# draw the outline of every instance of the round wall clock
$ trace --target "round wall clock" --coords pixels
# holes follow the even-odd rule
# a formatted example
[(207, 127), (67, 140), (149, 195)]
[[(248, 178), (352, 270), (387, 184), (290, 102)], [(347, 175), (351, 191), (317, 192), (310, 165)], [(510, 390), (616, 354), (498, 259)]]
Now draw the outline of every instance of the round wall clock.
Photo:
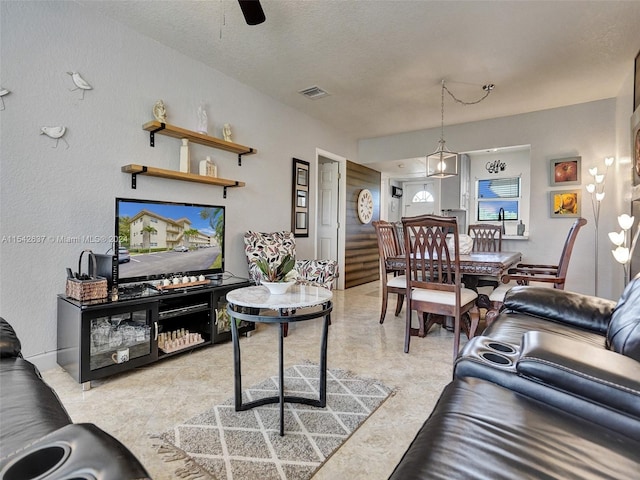
[(373, 214), (373, 199), (371, 193), (368, 189), (364, 189), (359, 192), (357, 202), (357, 214), (360, 221), (365, 224), (370, 222), (372, 218)]

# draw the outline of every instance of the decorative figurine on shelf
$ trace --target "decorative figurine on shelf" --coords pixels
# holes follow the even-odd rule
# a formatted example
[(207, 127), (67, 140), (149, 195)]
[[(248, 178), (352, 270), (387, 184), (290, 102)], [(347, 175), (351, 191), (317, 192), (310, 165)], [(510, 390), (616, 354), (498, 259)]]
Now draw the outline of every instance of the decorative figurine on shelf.
[(208, 118), (206, 110), (204, 104), (200, 104), (197, 111), (198, 121), (197, 132), (206, 135), (208, 134)]
[(158, 100), (155, 104), (153, 108), (153, 112), (154, 118), (158, 121), (162, 123), (166, 123), (166, 109), (163, 100)]
[(223, 127), (223, 139), (228, 142), (232, 142), (232, 137), (231, 126), (229, 123), (225, 123)]
[(180, 148), (180, 172), (186, 173), (190, 173), (190, 159), (189, 144), (189, 140), (185, 138), (182, 139), (182, 144)]
[(74, 91), (79, 89), (82, 90), (82, 96), (80, 100), (84, 100), (84, 95), (86, 90), (91, 90), (93, 87), (87, 82), (81, 76), (78, 72), (67, 72), (67, 74), (71, 76), (72, 80), (75, 85), (75, 88), (69, 90)]
[(200, 161), (199, 166), (199, 174), (202, 176), (217, 177), (217, 167), (215, 163), (211, 161), (211, 157), (207, 156), (205, 160)]
[(60, 138), (64, 141), (66, 145), (67, 150), (70, 147), (67, 141), (63, 137), (66, 132), (66, 127), (62, 126), (56, 127), (42, 127), (40, 134), (43, 134), (51, 138), (56, 139), (56, 144), (51, 148), (57, 148)]

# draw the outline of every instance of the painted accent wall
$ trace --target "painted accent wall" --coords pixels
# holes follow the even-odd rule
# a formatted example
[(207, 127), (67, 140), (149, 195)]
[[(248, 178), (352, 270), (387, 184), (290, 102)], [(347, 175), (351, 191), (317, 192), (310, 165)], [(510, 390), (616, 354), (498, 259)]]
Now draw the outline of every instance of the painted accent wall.
[[(49, 2), (0, 2), (2, 86), (11, 90), (0, 116), (0, 139), (2, 147), (0, 169), (0, 238), (6, 238), (0, 245), (0, 314), (13, 324), (23, 343), (23, 353), (43, 369), (55, 366), (56, 334), (56, 295), (65, 291), (65, 267), (76, 270), (79, 254), (85, 247), (104, 254), (110, 247), (110, 242), (58, 242), (55, 238), (108, 237), (114, 234), (115, 197), (122, 197), (225, 205), (227, 209), (226, 236), (226, 268), (229, 275), (248, 276), (241, 235), (247, 230), (272, 231), (290, 229), (291, 203), (291, 158), (310, 161), (313, 185), (317, 148), (348, 158), (357, 158), (357, 141), (324, 124), (288, 107), (207, 66), (73, 2), (55, 1)], [(197, 145), (191, 149), (192, 171), (197, 171), (199, 161), (210, 155), (218, 167), (218, 176), (246, 182), (246, 187), (229, 189), (226, 200), (221, 187), (139, 176), (136, 190), (131, 189), (131, 176), (120, 172), (121, 165), (134, 163), (178, 170), (180, 140), (157, 134), (154, 148), (149, 147), (149, 136), (141, 126), (152, 118), (152, 107), (159, 98), (165, 102), (169, 123), (194, 131), (198, 123), (197, 108), (202, 101), (207, 107), (210, 134), (220, 137), (223, 123), (232, 124), (234, 141), (258, 149), (258, 154), (244, 157), (240, 167), (236, 155)], [(300, 258), (314, 258), (315, 216), (311, 216), (310, 237), (295, 239)], [(54, 149), (55, 141), (39, 133), (42, 126), (67, 126), (68, 150), (63, 141)], [(73, 85), (67, 71), (78, 71), (94, 87), (81, 98), (81, 91), (69, 92)], [(15, 240), (41, 237), (45, 240), (36, 244)], [(310, 197), (310, 209), (315, 212), (315, 196)]]
[(374, 281), (379, 279), (379, 257), (375, 230), (371, 222), (364, 224), (359, 221), (357, 214), (357, 200), (359, 192), (365, 188), (370, 190), (374, 201), (374, 211), (372, 221), (380, 219), (380, 186), (381, 174), (376, 170), (348, 161), (347, 166), (346, 191), (346, 234), (345, 257), (345, 288), (351, 287)]

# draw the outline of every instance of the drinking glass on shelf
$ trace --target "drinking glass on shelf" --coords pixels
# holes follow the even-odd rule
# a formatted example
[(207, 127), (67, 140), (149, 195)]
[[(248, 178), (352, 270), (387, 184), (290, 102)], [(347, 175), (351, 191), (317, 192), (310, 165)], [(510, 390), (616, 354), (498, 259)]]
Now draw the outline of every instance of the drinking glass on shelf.
[(115, 328), (112, 328), (109, 335), (109, 339), (108, 344), (109, 344), (109, 348), (116, 348), (120, 346), (123, 342), (123, 335), (121, 331)]

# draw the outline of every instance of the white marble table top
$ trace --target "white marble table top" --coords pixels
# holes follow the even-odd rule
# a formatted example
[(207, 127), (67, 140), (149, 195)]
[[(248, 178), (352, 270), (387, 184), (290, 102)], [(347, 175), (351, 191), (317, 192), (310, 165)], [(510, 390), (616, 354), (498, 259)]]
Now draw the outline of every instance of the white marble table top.
[(265, 286), (260, 285), (235, 289), (226, 294), (226, 298), (228, 302), (234, 305), (246, 307), (274, 309), (272, 310), (302, 308), (318, 305), (331, 300), (333, 296), (332, 292), (326, 288), (320, 287), (301, 285), (292, 285), (287, 292), (283, 294), (271, 294)]

